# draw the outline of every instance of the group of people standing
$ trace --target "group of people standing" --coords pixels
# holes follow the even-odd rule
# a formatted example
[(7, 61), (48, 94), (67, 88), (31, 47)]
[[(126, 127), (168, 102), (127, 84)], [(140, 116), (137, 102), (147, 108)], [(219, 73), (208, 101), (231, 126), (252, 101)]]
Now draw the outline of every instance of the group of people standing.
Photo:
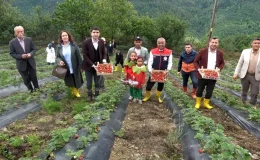
[[(87, 84), (87, 101), (94, 100), (99, 94), (100, 88), (104, 87), (104, 77), (97, 75), (97, 67), (98, 63), (109, 63), (109, 53), (107, 50), (105, 38), (100, 38), (100, 28), (94, 27), (90, 30), (91, 38), (86, 39), (82, 44), (82, 48), (83, 60), (79, 48), (75, 43), (73, 37), (69, 32), (64, 30), (60, 32), (58, 43), (54, 52), (54, 45), (48, 45), (46, 51), (51, 53), (55, 52), (47, 62), (53, 65), (53, 57), (58, 65), (66, 67), (68, 70), (64, 80), (66, 85), (70, 87), (73, 95), (80, 97), (79, 89), (83, 84), (82, 72), (85, 72)], [(162, 70), (167, 74), (172, 68), (172, 50), (166, 48), (166, 41), (163, 37), (157, 38), (157, 47), (148, 52), (148, 49), (142, 46), (142, 39), (138, 36), (134, 41), (134, 47), (130, 48), (123, 63), (123, 52), (117, 53), (116, 58), (115, 71), (119, 70), (117, 66), (119, 64), (124, 67), (125, 78), (138, 82), (138, 85), (130, 86), (130, 95), (129, 99), (141, 104), (149, 100), (151, 90), (155, 83), (151, 81), (150, 75), (153, 70)], [(206, 108), (211, 109), (212, 107), (209, 103), (211, 97), (216, 83), (216, 80), (202, 78), (198, 71), (202, 69), (212, 69), (220, 73), (225, 64), (223, 52), (219, 48), (219, 38), (211, 38), (206, 48), (201, 49), (198, 53), (192, 49), (192, 44), (188, 43), (185, 44), (185, 49), (180, 55), (177, 72), (183, 76), (183, 91), (188, 93), (188, 79), (191, 78), (193, 86), (191, 95), (196, 101), (195, 108), (199, 109), (202, 101), (203, 91), (207, 90), (203, 101)], [(36, 72), (36, 66), (34, 57), (36, 50), (31, 38), (24, 36), (24, 28), (21, 26), (16, 26), (14, 30), (16, 37), (9, 42), (10, 50), (10, 54), (16, 61), (16, 65), (19, 72), (23, 79), (24, 83), (31, 93), (39, 88)], [(257, 97), (259, 93), (259, 83), (260, 79), (259, 62), (260, 58), (259, 54), (260, 40), (258, 37), (251, 42), (252, 48), (243, 51), (238, 63), (233, 78), (236, 80), (240, 75), (242, 87), (242, 101), (246, 103), (247, 97), (247, 93), (250, 87), (251, 93), (251, 97), (250, 104), (256, 105)], [(158, 82), (157, 86), (156, 95), (160, 104), (164, 101), (161, 95), (165, 84)], [(149, 75), (146, 85), (145, 97), (142, 100), (142, 90), (146, 77), (146, 69), (148, 69)], [(91, 88), (94, 80), (94, 92)]]

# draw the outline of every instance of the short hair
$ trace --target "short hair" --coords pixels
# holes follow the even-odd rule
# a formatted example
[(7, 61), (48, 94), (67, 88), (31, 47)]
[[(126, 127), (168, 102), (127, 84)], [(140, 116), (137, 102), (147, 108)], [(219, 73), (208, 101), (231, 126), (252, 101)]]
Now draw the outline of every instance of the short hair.
[(186, 42), (185, 45), (186, 47), (186, 45), (190, 45), (192, 48), (192, 44), (190, 42)]
[(63, 42), (62, 37), (61, 36), (63, 32), (66, 32), (68, 34), (69, 40), (70, 43), (74, 43), (74, 39), (72, 35), (70, 34), (72, 33), (67, 32), (69, 31), (63, 30), (61, 31), (60, 32), (58, 42), (60, 44), (64, 43)]
[(209, 41), (214, 40), (219, 40), (219, 38), (215, 37), (213, 37), (209, 39), (211, 40)]
[(21, 26), (17, 26), (15, 27), (14, 28), (14, 32), (16, 32), (17, 28), (22, 28), (23, 30), (25, 29)]
[(253, 41), (257, 40), (260, 41), (260, 38), (258, 37), (256, 38), (254, 38)]
[(92, 27), (90, 32), (92, 32), (94, 30), (98, 30), (99, 31), (100, 30), (98, 26), (93, 26), (95, 27)]
[(157, 39), (157, 44), (159, 40), (163, 40), (166, 44), (166, 42), (165, 38), (161, 37)]

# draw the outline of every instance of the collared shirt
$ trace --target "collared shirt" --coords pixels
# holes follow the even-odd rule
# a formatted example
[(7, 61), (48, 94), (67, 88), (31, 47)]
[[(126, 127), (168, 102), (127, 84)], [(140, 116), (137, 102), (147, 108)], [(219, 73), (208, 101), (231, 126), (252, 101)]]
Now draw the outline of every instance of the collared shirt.
[(24, 38), (22, 39), (17, 38), (20, 44), (24, 51), (25, 53), (25, 47)]
[(213, 52), (211, 52), (210, 48), (208, 51), (208, 58), (207, 69), (216, 69), (216, 54), (217, 50), (216, 50)]
[(258, 60), (259, 55), (259, 51), (255, 52), (253, 52), (253, 49), (250, 54), (250, 56), (248, 70), (247, 72), (251, 74), (255, 73), (256, 67)]
[(69, 45), (66, 46), (62, 44), (62, 52), (65, 58), (66, 63), (67, 62), (70, 72), (70, 74), (73, 74), (73, 71), (71, 57), (71, 46), (69, 42)]
[(92, 42), (95, 49), (97, 50), (98, 46), (98, 40), (95, 41), (92, 37)]

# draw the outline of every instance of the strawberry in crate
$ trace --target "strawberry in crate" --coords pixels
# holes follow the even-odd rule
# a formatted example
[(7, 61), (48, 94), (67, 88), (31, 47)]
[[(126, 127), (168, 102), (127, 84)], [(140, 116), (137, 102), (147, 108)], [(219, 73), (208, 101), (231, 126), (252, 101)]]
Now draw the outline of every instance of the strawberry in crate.
[(151, 82), (159, 82), (164, 83), (165, 81), (167, 76), (167, 72), (163, 70), (153, 70), (151, 74)]
[(99, 64), (98, 62), (97, 69), (97, 75), (108, 75), (113, 73), (113, 65), (108, 63), (104, 64)]

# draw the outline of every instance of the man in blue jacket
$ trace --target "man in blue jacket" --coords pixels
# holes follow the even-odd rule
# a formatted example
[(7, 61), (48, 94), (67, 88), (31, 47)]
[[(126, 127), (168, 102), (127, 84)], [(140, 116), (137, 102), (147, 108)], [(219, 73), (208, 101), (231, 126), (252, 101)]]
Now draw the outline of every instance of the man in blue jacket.
[(192, 98), (196, 99), (196, 93), (198, 82), (198, 80), (196, 76), (196, 70), (194, 65), (193, 62), (197, 54), (197, 52), (196, 51), (192, 49), (192, 44), (190, 43), (186, 43), (185, 46), (185, 51), (182, 52), (179, 59), (178, 68), (178, 76), (181, 72), (183, 79), (183, 91), (186, 92), (187, 92), (187, 86), (189, 77), (191, 78), (193, 86), (193, 89), (191, 93)]

